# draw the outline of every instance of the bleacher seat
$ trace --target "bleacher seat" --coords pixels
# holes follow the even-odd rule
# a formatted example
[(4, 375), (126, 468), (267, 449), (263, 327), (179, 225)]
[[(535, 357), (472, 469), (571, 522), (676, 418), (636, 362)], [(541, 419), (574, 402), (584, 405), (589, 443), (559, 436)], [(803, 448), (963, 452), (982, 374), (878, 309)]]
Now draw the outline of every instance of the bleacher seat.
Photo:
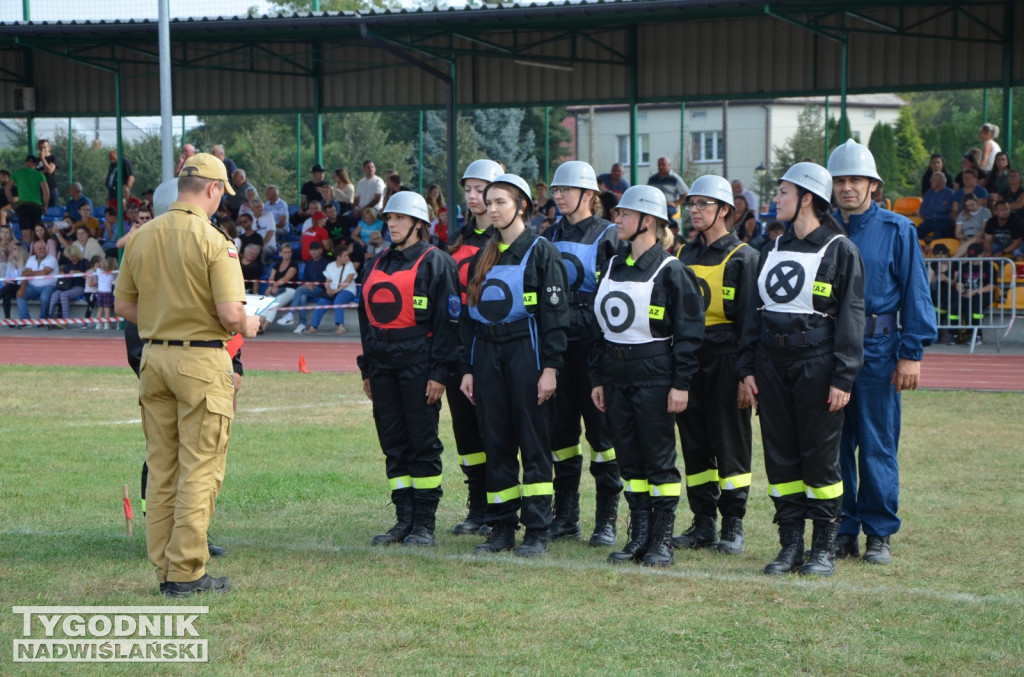
[(42, 217), (43, 221), (54, 221), (63, 220), (65, 213), (65, 208), (60, 206), (48, 208)]
[(919, 225), (923, 220), (920, 216), (916, 216), (922, 203), (922, 198), (918, 197), (905, 197), (898, 198), (894, 204), (892, 209), (895, 213), (903, 215), (910, 219), (915, 225)]

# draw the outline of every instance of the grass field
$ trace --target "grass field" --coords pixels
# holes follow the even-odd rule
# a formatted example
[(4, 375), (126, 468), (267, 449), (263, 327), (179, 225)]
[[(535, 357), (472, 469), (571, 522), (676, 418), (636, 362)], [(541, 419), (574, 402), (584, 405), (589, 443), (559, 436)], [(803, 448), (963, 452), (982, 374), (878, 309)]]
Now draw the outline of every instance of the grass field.
[[(1019, 395), (921, 391), (905, 396), (902, 456), (903, 530), (893, 538), (894, 567), (876, 567), (843, 561), (833, 579), (768, 578), (759, 572), (778, 550), (758, 442), (755, 446), (754, 490), (746, 523), (747, 552), (739, 558), (682, 551), (672, 569), (613, 568), (603, 563), (607, 552), (576, 543), (554, 543), (547, 558), (525, 561), (509, 555), (483, 559), (470, 554), (479, 539), (449, 536), (446, 529), (463, 516), (465, 495), (445, 414), (441, 417), (446, 469), (436, 549), (369, 548), (369, 538), (392, 522), (382, 459), (358, 376), (256, 372), (246, 376), (231, 442), (228, 473), (211, 531), (230, 554), (212, 563), (212, 574), (232, 576), (234, 591), (181, 603), (211, 606), (196, 628), (209, 640), (210, 664), (12, 664), (11, 640), (21, 635), (21, 619), (9, 611), (15, 605), (163, 605), (145, 551), (141, 518), (132, 539), (125, 535), (120, 486), (129, 484), (136, 508), (143, 447), (134, 378), (128, 369), (4, 367), (0, 456), (0, 650), (0, 674), (291, 675), (357, 674), (522, 675), (605, 674), (1007, 675), (1024, 674), (1024, 574), (1020, 563), (1024, 492)], [(592, 527), (593, 481), (584, 474), (584, 530)], [(626, 523), (620, 516), (620, 545)]]

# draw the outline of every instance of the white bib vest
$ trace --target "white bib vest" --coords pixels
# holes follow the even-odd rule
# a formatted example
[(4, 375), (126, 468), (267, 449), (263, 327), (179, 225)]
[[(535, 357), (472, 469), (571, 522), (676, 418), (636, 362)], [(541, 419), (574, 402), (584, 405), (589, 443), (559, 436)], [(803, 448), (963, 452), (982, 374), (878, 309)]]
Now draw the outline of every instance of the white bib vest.
[[(655, 279), (660, 271), (674, 259), (666, 257), (647, 281), (615, 281), (606, 276), (601, 279), (595, 298), (594, 307), (597, 320), (607, 341), (618, 344), (629, 345), (646, 344), (655, 341), (668, 341), (671, 337), (653, 337), (650, 328), (650, 319), (664, 319), (665, 308), (651, 306), (651, 300)], [(609, 272), (618, 256), (614, 256), (609, 262)]]
[(815, 278), (826, 250), (836, 240), (845, 236), (836, 234), (817, 252), (804, 253), (789, 251), (779, 251), (778, 245), (781, 238), (777, 238), (758, 277), (758, 291), (763, 303), (762, 309), (780, 313), (825, 315), (813, 308), (813, 296), (831, 297), (832, 288), (830, 283), (816, 282)]

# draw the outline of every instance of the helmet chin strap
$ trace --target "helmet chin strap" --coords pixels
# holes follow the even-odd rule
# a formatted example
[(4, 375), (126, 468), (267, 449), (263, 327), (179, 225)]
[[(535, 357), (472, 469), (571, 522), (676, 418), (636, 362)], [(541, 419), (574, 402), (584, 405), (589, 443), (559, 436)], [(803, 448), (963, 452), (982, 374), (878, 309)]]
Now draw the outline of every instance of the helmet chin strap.
[(632, 236), (627, 239), (631, 243), (635, 241), (637, 237), (648, 230), (646, 226), (643, 225), (645, 219), (647, 215), (640, 213), (640, 218), (636, 232)]
[(497, 230), (503, 231), (510, 227), (514, 222), (519, 215), (519, 205), (522, 200), (521, 196), (517, 201), (515, 213), (512, 218), (508, 223), (503, 226), (499, 226), (497, 223), (492, 221), (492, 223)]
[(419, 226), (420, 221), (417, 219), (413, 219), (413, 224), (402, 240), (394, 243), (397, 248), (404, 247), (406, 243), (409, 239), (411, 235)]
[(703, 229), (696, 227), (702, 240), (707, 244), (707, 241), (704, 234), (713, 227), (717, 221), (724, 203), (718, 202), (716, 205), (716, 209), (713, 219)]

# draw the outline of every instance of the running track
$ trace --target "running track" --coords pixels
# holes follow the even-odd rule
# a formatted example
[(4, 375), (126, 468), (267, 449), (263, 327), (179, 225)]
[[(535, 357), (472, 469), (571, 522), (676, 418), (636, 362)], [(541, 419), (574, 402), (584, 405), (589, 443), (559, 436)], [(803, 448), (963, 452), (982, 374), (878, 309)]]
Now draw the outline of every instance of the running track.
[[(0, 364), (79, 366), (127, 366), (124, 345), (120, 333), (111, 332), (99, 335), (86, 335), (83, 330), (62, 331), (59, 335), (43, 329), (29, 328), (18, 330), (0, 327), (0, 358)], [(1001, 354), (977, 354), (934, 352), (926, 353), (922, 369), (921, 387), (931, 389), (969, 389), (1024, 392), (1024, 354), (1014, 351)], [(300, 339), (258, 338), (248, 340), (243, 349), (245, 370), (298, 371), (299, 357), (303, 357), (310, 372), (357, 373), (356, 357), (361, 351), (360, 344), (354, 337), (336, 338), (332, 336)]]

